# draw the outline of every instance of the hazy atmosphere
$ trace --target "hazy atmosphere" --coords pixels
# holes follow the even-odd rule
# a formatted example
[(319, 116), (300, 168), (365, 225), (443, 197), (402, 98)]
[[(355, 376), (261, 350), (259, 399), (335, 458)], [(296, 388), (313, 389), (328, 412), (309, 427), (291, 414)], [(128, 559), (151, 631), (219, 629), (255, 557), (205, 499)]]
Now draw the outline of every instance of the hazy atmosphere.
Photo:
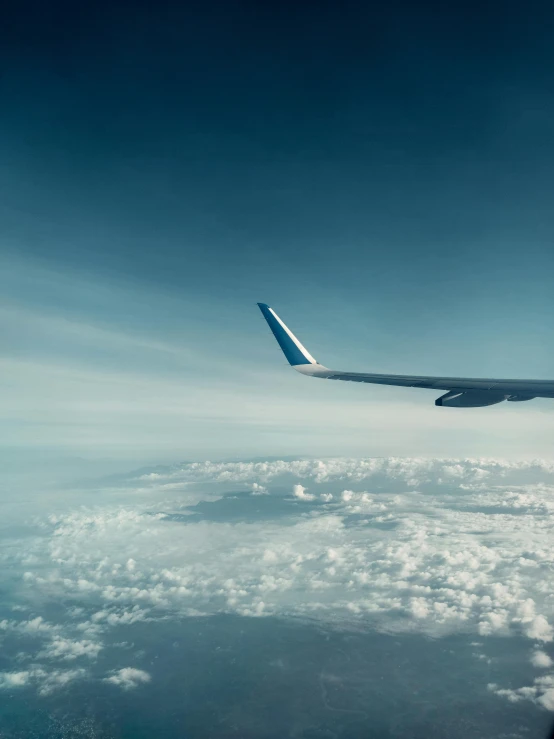
[(271, 304), (318, 360), (333, 369), (388, 373), (554, 379), (554, 214), (551, 195), (554, 160), (554, 20), (551, 3), (311, 2), (30, 2), (7, 8), (0, 25), (0, 513), (0, 737), (241, 737), (323, 739), (358, 737), (543, 737), (554, 717), (553, 629), (554, 401), (549, 399), (472, 409), (436, 408), (434, 391), (314, 380), (291, 371), (255, 304)]

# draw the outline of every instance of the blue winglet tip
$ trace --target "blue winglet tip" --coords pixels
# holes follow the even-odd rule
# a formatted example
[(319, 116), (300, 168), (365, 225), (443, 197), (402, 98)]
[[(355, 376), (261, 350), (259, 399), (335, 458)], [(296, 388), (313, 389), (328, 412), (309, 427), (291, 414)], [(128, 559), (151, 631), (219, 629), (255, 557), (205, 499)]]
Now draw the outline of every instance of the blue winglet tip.
[(258, 302), (257, 304), (265, 318), (269, 323), (272, 318), (270, 311), (270, 308), (268, 304)]
[(263, 303), (256, 303), (261, 311), (290, 365), (295, 366), (313, 363), (315, 361), (307, 352), (297, 340), (292, 338), (289, 331), (276, 316), (267, 304)]

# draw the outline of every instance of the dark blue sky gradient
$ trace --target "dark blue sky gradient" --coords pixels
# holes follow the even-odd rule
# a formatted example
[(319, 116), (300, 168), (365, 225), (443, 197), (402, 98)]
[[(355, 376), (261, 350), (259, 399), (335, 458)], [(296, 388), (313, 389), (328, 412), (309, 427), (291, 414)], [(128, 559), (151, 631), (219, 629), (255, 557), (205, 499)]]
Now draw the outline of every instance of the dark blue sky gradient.
[[(381, 277), (408, 289), (415, 269), (425, 285), (450, 284), (453, 270), (471, 287), (476, 273), (489, 269), (510, 280), (551, 268), (553, 225), (550, 182), (554, 155), (553, 17), (548, 3), (512, 6), (501, 3), (230, 3), (60, 5), (22, 4), (2, 30), (2, 157), (5, 161), (4, 228), (20, 247), (79, 264), (126, 271), (135, 276), (188, 286), (208, 275), (217, 282), (290, 265), (310, 272), (315, 282), (342, 279), (358, 291), (377, 269)], [(213, 275), (213, 258), (226, 268)]]

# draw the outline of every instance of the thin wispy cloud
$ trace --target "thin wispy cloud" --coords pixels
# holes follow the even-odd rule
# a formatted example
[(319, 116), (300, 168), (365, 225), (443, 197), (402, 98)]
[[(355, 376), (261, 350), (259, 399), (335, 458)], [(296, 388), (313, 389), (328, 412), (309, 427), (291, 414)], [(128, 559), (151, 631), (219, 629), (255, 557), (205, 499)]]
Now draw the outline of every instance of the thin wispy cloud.
[[(222, 305), (209, 308), (210, 320), (198, 317), (199, 306), (189, 299), (161, 298), (154, 292), (110, 285), (96, 288), (97, 277), (51, 271), (34, 266), (32, 282), (21, 263), (13, 262), (2, 276), (5, 283), (14, 280), (0, 308), (0, 325), (5, 336), (0, 361), (5, 392), (0, 418), (0, 429), (9, 445), (29, 450), (45, 446), (57, 454), (97, 453), (114, 457), (133, 458), (137, 449), (148, 449), (151, 456), (225, 456), (250, 454), (287, 453), (300, 449), (307, 454), (353, 452), (379, 454), (425, 453), (430, 447), (437, 453), (509, 453), (521, 457), (545, 453), (554, 422), (544, 402), (526, 406), (455, 411), (434, 408), (431, 392), (346, 386), (298, 377), (284, 362), (253, 305), (232, 308), (234, 318), (226, 323), (226, 339), (220, 340), (220, 316), (228, 313)], [(19, 288), (35, 294), (27, 306), (16, 302)], [(110, 301), (110, 322), (100, 311), (106, 299)]]

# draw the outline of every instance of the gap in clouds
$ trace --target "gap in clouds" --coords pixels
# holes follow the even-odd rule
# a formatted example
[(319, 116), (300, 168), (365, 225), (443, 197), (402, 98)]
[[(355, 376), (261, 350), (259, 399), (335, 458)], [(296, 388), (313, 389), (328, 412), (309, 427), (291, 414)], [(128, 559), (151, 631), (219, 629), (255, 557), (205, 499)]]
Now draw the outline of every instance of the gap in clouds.
[[(522, 676), (531, 681), (533, 668), (520, 669), (527, 659), (526, 641), (514, 638), (507, 653), (503, 639), (489, 639), (486, 646), (455, 635), (434, 641), (410, 634), (386, 635), (358, 631), (335, 631), (290, 620), (222, 615), (118, 626), (113, 629), (114, 646), (101, 652), (97, 661), (87, 666), (88, 676), (79, 675), (34, 700), (35, 684), (1, 691), (11, 699), (0, 701), (0, 721), (9, 738), (25, 736), (17, 728), (26, 725), (26, 736), (40, 736), (47, 729), (53, 737), (93, 736), (105, 739), (179, 735), (273, 739), (288, 735), (292, 728), (299, 736), (365, 739), (369, 735), (423, 739), (433, 736), (466, 737), (544, 736), (552, 715), (543, 710), (530, 713), (527, 702), (503, 702), (482, 686), (495, 681), (514, 682)], [(134, 664), (134, 668), (117, 668), (122, 664)]]

